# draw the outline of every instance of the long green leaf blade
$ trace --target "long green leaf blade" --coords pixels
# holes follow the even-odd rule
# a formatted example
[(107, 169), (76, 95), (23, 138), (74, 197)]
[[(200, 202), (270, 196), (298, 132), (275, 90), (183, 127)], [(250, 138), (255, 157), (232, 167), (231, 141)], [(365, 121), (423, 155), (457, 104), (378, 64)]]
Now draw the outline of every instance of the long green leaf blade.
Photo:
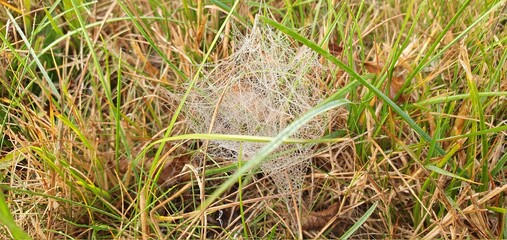
[(0, 224), (4, 225), (8, 228), (14, 239), (32, 239), (23, 229), (18, 226), (17, 225), (12, 215), (4, 197), (4, 193), (0, 190)]
[(232, 176), (215, 191), (206, 201), (204, 207), (208, 206), (223, 193), (229, 188), (237, 181), (239, 177), (251, 170), (259, 167), (262, 162), (264, 162), (271, 153), (300, 128), (307, 123), (313, 118), (323, 113), (346, 104), (351, 103), (347, 100), (341, 99), (322, 104), (314, 108), (292, 123), (287, 127), (280, 132), (274, 139), (262, 148), (255, 156), (244, 165)]
[(378, 202), (375, 202), (361, 218), (350, 228), (340, 237), (340, 239), (345, 240), (347, 239), (363, 225), (365, 221), (369, 218), (376, 208), (378, 204)]
[[(263, 16), (259, 17), (266, 23), (272, 26), (281, 31), (305, 45), (313, 50), (345, 71), (380, 98), (394, 110), (400, 117), (422, 137), (425, 141), (430, 142), (432, 141), (432, 137), (428, 134), (404, 111), (388, 97), (378, 89), (358, 74), (352, 69), (332, 55), (327, 51), (326, 51), (313, 42), (305, 38), (294, 31), (273, 20)], [(436, 149), (441, 155), (445, 155), (445, 151), (437, 144)]]

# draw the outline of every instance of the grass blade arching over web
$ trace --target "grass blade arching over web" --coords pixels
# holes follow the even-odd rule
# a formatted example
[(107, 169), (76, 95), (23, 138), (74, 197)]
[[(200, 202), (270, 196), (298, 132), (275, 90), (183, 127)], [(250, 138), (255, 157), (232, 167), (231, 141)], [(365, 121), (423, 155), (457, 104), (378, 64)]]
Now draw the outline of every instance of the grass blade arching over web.
[(341, 99), (318, 105), (298, 119), (293, 122), (279, 133), (272, 141), (267, 144), (250, 160), (225, 182), (207, 199), (203, 207), (206, 208), (223, 193), (233, 185), (238, 179), (240, 177), (249, 171), (257, 168), (266, 160), (269, 155), (300, 128), (312, 119), (317, 116), (330, 110), (341, 106), (350, 103), (348, 100)]
[[(217, 133), (209, 134), (202, 134), (185, 134), (173, 136), (167, 138), (163, 138), (153, 142), (148, 145), (147, 150), (163, 142), (175, 141), (182, 140), (225, 140), (232, 141), (255, 142), (268, 142), (273, 141), (274, 137), (257, 136), (243, 135), (221, 134), (215, 134)], [(350, 138), (342, 138), (330, 137), (332, 138), (308, 139), (299, 139), (289, 138), (284, 141), (284, 143), (302, 143), (308, 144), (331, 143), (343, 142)], [(142, 153), (146, 152), (145, 148)]]
[[(405, 112), (395, 103), (388, 97), (378, 89), (370, 83), (363, 78), (352, 69), (332, 55), (327, 51), (326, 51), (313, 42), (305, 38), (299, 34), (294, 31), (271, 19), (261, 16), (260, 18), (266, 23), (285, 33), (286, 34), (305, 45), (336, 65), (345, 71), (380, 98), (394, 110), (402, 119), (427, 142), (431, 142), (432, 137), (428, 134)], [(445, 151), (437, 144), (436, 149), (441, 155), (445, 155)]]

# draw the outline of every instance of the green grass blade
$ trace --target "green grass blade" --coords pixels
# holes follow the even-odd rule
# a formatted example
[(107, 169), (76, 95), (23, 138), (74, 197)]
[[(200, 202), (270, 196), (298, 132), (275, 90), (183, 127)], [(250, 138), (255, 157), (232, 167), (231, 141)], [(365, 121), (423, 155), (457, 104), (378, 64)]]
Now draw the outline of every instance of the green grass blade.
[[(471, 94), (470, 93), (466, 93), (464, 94), (460, 94), (444, 96), (435, 97), (427, 99), (408, 105), (407, 106), (408, 108), (412, 108), (422, 106), (448, 102), (466, 99), (470, 98)], [(501, 91), (495, 92), (497, 91), (493, 92), (479, 92), (478, 95), (480, 97), (503, 97), (507, 96), (507, 91)]]
[[(281, 31), (305, 45), (313, 50), (328, 60), (332, 62), (349, 74), (367, 88), (380, 98), (394, 110), (407, 124), (422, 137), (425, 141), (430, 142), (432, 141), (432, 137), (428, 134), (404, 111), (388, 97), (384, 94), (377, 88), (367, 81), (362, 77), (358, 74), (351, 68), (323, 49), (316, 44), (300, 35), (294, 31), (290, 29), (271, 19), (261, 16), (260, 18), (265, 22), (270, 25)], [(445, 151), (437, 144), (436, 149), (441, 155), (445, 155)]]
[(507, 130), (507, 125), (500, 125), (502, 126), (490, 128), (483, 130), (478, 131), (460, 135), (449, 137), (443, 138), (439, 140), (441, 141), (446, 141), (459, 139), (471, 137), (485, 134), (494, 133), (499, 133)]
[(106, 82), (105, 76), (103, 73), (99, 59), (96, 53), (95, 54), (94, 44), (91, 39), (86, 30), (86, 24), (81, 16), (79, 10), (82, 6), (75, 2), (77, 0), (70, 0), (70, 4), (71, 3), (74, 10), (75, 15), (79, 24), (79, 28), (87, 45), (89, 49), (89, 52), (93, 61), (99, 80), (103, 88), (107, 98), (110, 104), (109, 105), (114, 113), (114, 105), (112, 104), (111, 87), (107, 80)]
[(363, 225), (365, 221), (369, 218), (376, 208), (378, 204), (378, 202), (375, 202), (360, 219), (350, 228), (340, 237), (340, 239), (345, 240), (347, 239)]
[(245, 26), (247, 26), (247, 20), (242, 15), (235, 11), (232, 11), (232, 7), (229, 7), (225, 2), (218, 0), (211, 0), (211, 3), (215, 4), (218, 7), (222, 9), (226, 12), (232, 12), (232, 13), (237, 20), (239, 20), (239, 24), (240, 23)]
[(505, 169), (507, 169), (507, 153), (505, 153), (500, 159), (497, 163), (496, 165), (491, 172), (492, 177), (493, 176), (496, 176), (499, 172)]
[[(425, 57), (420, 61), (421, 63), (415, 67), (413, 71), (407, 76), (406, 81), (399, 91), (400, 95), (402, 93), (404, 88), (406, 88), (413, 78), (419, 73), (426, 67), (430, 64), (438, 59), (453, 45), (459, 40), (463, 37), (467, 35), (480, 21), (486, 17), (493, 11), (503, 5), (505, 1), (499, 1), (493, 6), (485, 12), (473, 23), (469, 26), (462, 32), (452, 41), (444, 47), (437, 53), (433, 55), (433, 53), (445, 35), (454, 24), (461, 15), (465, 8), (470, 4), (471, 0), (469, 0), (462, 4), (460, 8), (457, 12), (442, 31), (431, 46), (427, 53), (425, 53)], [(430, 56), (431, 60), (427, 60)]]
[(16, 188), (14, 188), (6, 184), (0, 184), (0, 190), (5, 191), (11, 191), (17, 193), (30, 195), (35, 196), (40, 196), (49, 199), (79, 207), (83, 207), (84, 208), (103, 215), (106, 216), (110, 217), (116, 221), (121, 221), (122, 219), (121, 217), (112, 213), (88, 204), (78, 201), (72, 200), (67, 198), (61, 197), (56, 196), (39, 192)]
[(23, 229), (18, 226), (17, 225), (12, 215), (4, 197), (4, 195), (3, 191), (0, 191), (0, 223), (8, 228), (14, 239), (32, 239)]
[[(444, 37), (445, 35), (450, 29), (454, 24), (465, 9), (470, 4), (471, 0), (469, 0), (462, 4), (461, 4), (460, 8), (457, 12), (449, 22), (440, 33), (435, 40), (428, 50), (423, 58), (413, 71), (407, 76), (406, 81), (400, 89), (396, 97), (399, 97), (403, 91), (409, 84), (414, 77), (425, 67), (435, 59), (435, 57), (428, 61), (428, 59), (433, 53), (436, 49), (440, 42)], [(455, 40), (460, 39), (456, 38)], [(439, 53), (443, 53), (442, 51)], [(454, 42), (450, 43), (453, 44)]]
[(187, 78), (183, 72), (168, 59), (166, 55), (158, 46), (149, 34), (147, 29), (149, 29), (139, 20), (141, 20), (141, 16), (135, 15), (127, 6), (127, 5), (129, 1), (116, 1), (119, 5), (132, 21), (135, 25), (136, 27), (143, 36), (149, 43), (152, 48), (156, 51), (159, 56), (161, 56), (166, 64), (181, 77), (184, 79), (188, 79)]
[(93, 146), (82, 131), (83, 129), (73, 124), (68, 118), (63, 115), (56, 115), (57, 118), (61, 120), (64, 124), (71, 128), (78, 136), (79, 138), (86, 147), (91, 150), (95, 150)]
[[(66, 20), (69, 24), (71, 28), (75, 29), (79, 28), (80, 23), (79, 22), (78, 17), (84, 14), (85, 12), (83, 5), (83, 1), (81, 0), (62, 0), (63, 10), (66, 12), (64, 16)], [(79, 6), (79, 11), (78, 9), (76, 6)]]
[[(159, 144), (163, 142), (183, 140), (220, 140), (235, 141), (258, 142), (269, 142), (274, 140), (274, 137), (256, 136), (241, 135), (223, 134), (202, 134), (186, 134), (174, 136), (158, 140), (149, 145), (148, 148), (152, 147), (151, 146)], [(306, 143), (310, 144), (327, 143), (333, 143), (340, 142), (350, 139), (348, 138), (340, 138), (330, 137), (332, 138), (312, 139), (299, 139), (289, 138), (283, 141), (286, 143)]]
[[(483, 106), (478, 95), (478, 88), (476, 82), (476, 80), (473, 75), (469, 63), (468, 55), (465, 50), (462, 55), (463, 55), (465, 59), (460, 59), (459, 61), (465, 71), (468, 87), (470, 94), (470, 98), (472, 105), (472, 113), (474, 117), (478, 116), (479, 120), (479, 131), (488, 129), (486, 126), (485, 119), (483, 111)], [(487, 164), (481, 163), (482, 167), (481, 181), (483, 184), (483, 191), (486, 188), (489, 180), (489, 176), (487, 170)], [(489, 149), (489, 143), (484, 135), (478, 135), (481, 139), (482, 145), (481, 143), (482, 156), (486, 156)], [(472, 122), (472, 127), (477, 129), (476, 122)]]
[(473, 180), (467, 179), (457, 175), (449, 172), (443, 169), (431, 164), (427, 164), (429, 165), (425, 165), (425, 168), (441, 175), (444, 175), (449, 177), (458, 179), (469, 183), (476, 184), (482, 184), (480, 183), (474, 182)]
[[(205, 63), (218, 41), (220, 37), (220, 34), (224, 31), (226, 24), (232, 16), (232, 12), (229, 12), (224, 22), (220, 28), (204, 57), (203, 58), (202, 62), (199, 66), (196, 73), (190, 82), (188, 87), (187, 87), (186, 91), (172, 117), (168, 127), (164, 134), (164, 139), (170, 136), (172, 132), (173, 128), (184, 105), (186, 100), (189, 95), (191, 90), (197, 81)], [(162, 142), (158, 150), (155, 155), (152, 165), (153, 166), (149, 171), (150, 176), (154, 176), (154, 172), (155, 170), (164, 146), (166, 142)], [(239, 2), (240, 1), (235, 1), (234, 5), (233, 5), (232, 9), (236, 8)]]
[(346, 104), (351, 103), (347, 100), (342, 100), (338, 100), (332, 101), (328, 103), (322, 104), (314, 108), (292, 123), (278, 134), (275, 138), (261, 149), (259, 151), (256, 156), (255, 156), (239, 169), (229, 180), (225, 182), (216, 190), (213, 193), (206, 201), (204, 208), (208, 206), (230, 187), (235, 184), (239, 177), (251, 170), (259, 167), (262, 162), (266, 160), (269, 155), (301, 127), (313, 118), (323, 113)]
[(494, 207), (490, 206), (486, 206), (487, 209), (495, 212), (503, 214), (507, 214), (507, 210), (506, 208)]
[[(44, 8), (45, 16), (47, 17), (48, 21), (51, 25), (52, 29), (57, 33), (59, 37), (63, 36), (64, 34), (62, 30), (58, 25), (58, 22), (56, 21), (55, 20), (51, 14), (50, 10), (49, 10), (46, 8)], [(53, 10), (52, 8), (51, 10)]]
[(39, 59), (37, 55), (31, 46), (31, 44), (28, 40), (23, 31), (16, 22), (16, 21), (9, 11), (6, 11), (7, 14), (9, 18), (13, 24), (16, 30), (22, 39), (28, 50), (28, 51), (39, 68), (40, 71), (43, 76), (44, 79), (48, 85), (51, 92), (57, 99), (61, 99), (61, 96), (59, 92), (42, 64)]

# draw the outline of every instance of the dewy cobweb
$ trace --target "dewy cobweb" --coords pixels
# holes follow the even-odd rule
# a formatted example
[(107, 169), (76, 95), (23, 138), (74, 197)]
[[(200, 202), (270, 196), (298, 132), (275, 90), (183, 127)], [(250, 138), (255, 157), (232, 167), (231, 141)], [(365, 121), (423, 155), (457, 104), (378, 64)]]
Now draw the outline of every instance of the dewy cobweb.
[[(323, 74), (315, 53), (306, 47), (296, 47), (280, 33), (263, 24), (256, 17), (254, 25), (250, 33), (237, 39), (239, 43), (235, 53), (228, 58), (216, 64), (194, 87), (187, 101), (185, 110), (189, 120), (189, 126), (195, 133), (204, 133), (227, 134), (274, 137), (293, 121), (313, 107), (324, 98), (318, 87), (318, 83)], [(271, 158), (261, 165), (261, 170), (272, 178), (279, 192), (286, 195), (288, 200), (294, 198), (299, 199), (303, 181), (307, 170), (312, 149), (312, 145), (294, 144), (284, 144), (272, 154)], [(233, 157), (247, 160), (255, 155), (262, 147), (264, 143), (225, 141), (210, 141), (209, 155), (220, 157)], [(323, 114), (301, 128), (291, 138), (312, 139), (321, 137), (329, 121), (329, 115)]]

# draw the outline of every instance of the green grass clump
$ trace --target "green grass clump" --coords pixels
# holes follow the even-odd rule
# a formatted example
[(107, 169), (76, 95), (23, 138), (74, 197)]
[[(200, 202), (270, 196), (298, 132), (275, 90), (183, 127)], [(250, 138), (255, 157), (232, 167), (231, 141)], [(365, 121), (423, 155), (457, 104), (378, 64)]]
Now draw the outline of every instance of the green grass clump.
[[(0, 160), (1, 238), (68, 238), (72, 239), (95, 238), (310, 238), (507, 238), (506, 172), (507, 58), (506, 2), (501, 0), (448, 2), (444, 1), (264, 1), (108, 1), (54, 0), (34, 1), (21, 0), (9, 2), (0, 1)], [(210, 76), (214, 65), (230, 59), (240, 43), (235, 36), (249, 33), (256, 16), (293, 47), (308, 47), (317, 54), (319, 62), (327, 71), (315, 81), (315, 94), (321, 94), (323, 100), (270, 136), (190, 132), (187, 99), (205, 76)], [(270, 178), (257, 169), (277, 147), (287, 143), (312, 145), (311, 166), (304, 177), (299, 202), (289, 209)], [(229, 141), (239, 143), (264, 142), (263, 148), (249, 159), (230, 159), (241, 154), (223, 151), (223, 158), (207, 151), (208, 141)], [(346, 102), (351, 102), (325, 126), (323, 135), (313, 139), (294, 139), (292, 134), (312, 119)]]

